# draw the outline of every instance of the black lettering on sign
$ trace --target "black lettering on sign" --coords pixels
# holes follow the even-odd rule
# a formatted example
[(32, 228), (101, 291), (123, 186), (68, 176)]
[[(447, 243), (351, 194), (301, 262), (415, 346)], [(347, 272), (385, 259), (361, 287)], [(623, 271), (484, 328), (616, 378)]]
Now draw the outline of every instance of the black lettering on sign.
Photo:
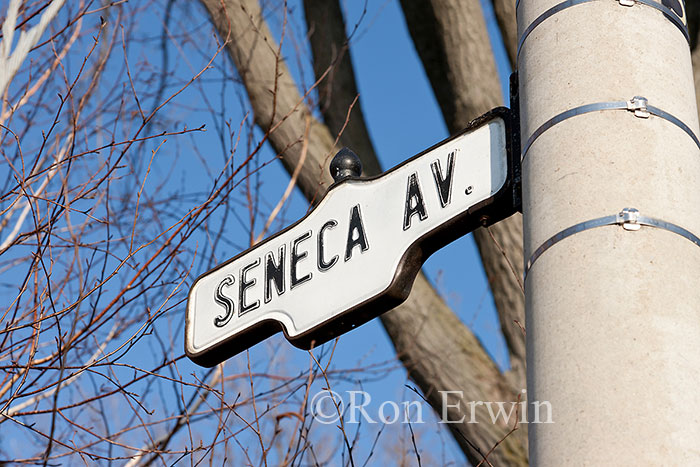
[(216, 289), (214, 299), (216, 303), (225, 308), (225, 314), (215, 317), (214, 324), (217, 327), (222, 327), (226, 325), (234, 314), (234, 303), (232, 299), (223, 294), (223, 288), (232, 286), (235, 281), (234, 277), (231, 275), (227, 275), (218, 285)]
[(293, 289), (297, 286), (311, 279), (312, 277), (312, 272), (300, 278), (297, 278), (297, 266), (300, 261), (307, 257), (308, 253), (307, 251), (298, 252), (299, 245), (304, 241), (310, 238), (312, 235), (312, 231), (308, 231), (292, 241), (290, 264), (290, 288)]
[(259, 257), (255, 262), (247, 265), (240, 270), (239, 287), (239, 316), (240, 316), (259, 307), (261, 302), (258, 300), (250, 304), (246, 304), (246, 290), (257, 283), (257, 279), (253, 278), (249, 281), (246, 276), (248, 272), (259, 265), (261, 261)]
[(335, 227), (338, 225), (337, 221), (332, 219), (326, 222), (321, 228), (318, 234), (318, 267), (319, 271), (324, 272), (328, 270), (335, 265), (338, 260), (338, 255), (334, 255), (328, 262), (325, 261), (324, 252), (324, 233), (326, 229), (330, 229)]
[(265, 266), (265, 282), (264, 299), (265, 303), (269, 303), (272, 299), (272, 283), (274, 282), (276, 291), (278, 296), (282, 295), (285, 291), (284, 274), (284, 266), (286, 246), (287, 245), (283, 244), (279, 247), (277, 262), (275, 262), (274, 253), (269, 251), (266, 255)]
[(360, 205), (358, 204), (353, 207), (351, 211), (345, 256), (345, 260), (346, 262), (351, 259), (353, 250), (356, 246), (360, 246), (361, 252), (363, 252), (369, 249), (369, 247), (361, 216)]
[(431, 167), (438, 193), (442, 209), (445, 207), (451, 202), (451, 192), (454, 169), (454, 160), (455, 152), (453, 151), (448, 154), (447, 163), (447, 168), (446, 173), (443, 178), (442, 170), (439, 159), (431, 163)]
[(408, 230), (411, 225), (411, 220), (414, 215), (418, 214), (420, 220), (423, 221), (428, 217), (420, 187), (417, 172), (409, 176), (407, 184), (407, 192), (405, 204), (405, 209), (403, 226), (403, 230)]

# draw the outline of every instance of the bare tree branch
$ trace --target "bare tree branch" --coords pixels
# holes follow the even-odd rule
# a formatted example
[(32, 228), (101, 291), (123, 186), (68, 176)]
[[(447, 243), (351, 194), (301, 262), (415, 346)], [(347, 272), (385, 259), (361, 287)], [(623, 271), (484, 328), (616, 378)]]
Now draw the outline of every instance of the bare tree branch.
[(11, 0), (9, 4), (6, 18), (2, 25), (3, 39), (0, 45), (0, 96), (4, 95), (12, 79), (27, 56), (31, 48), (35, 46), (50, 23), (63, 5), (65, 0), (53, 0), (42, 15), (39, 23), (28, 31), (22, 31), (13, 52), (10, 52), (12, 45), (17, 16), (20, 5), (20, 0)]

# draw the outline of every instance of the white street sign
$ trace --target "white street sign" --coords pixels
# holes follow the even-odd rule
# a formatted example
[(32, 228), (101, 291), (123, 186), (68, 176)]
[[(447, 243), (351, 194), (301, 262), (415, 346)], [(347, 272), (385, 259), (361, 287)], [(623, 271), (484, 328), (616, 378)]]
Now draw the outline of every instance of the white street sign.
[(298, 347), (310, 349), (392, 308), (406, 299), (419, 268), (432, 252), (481, 225), (495, 222), (514, 213), (509, 113), (506, 109), (494, 109), (463, 133), (445, 141), (375, 178), (350, 178), (334, 184), (315, 208), (297, 223), (199, 277), (192, 286), (188, 299), (185, 346), (187, 355), (198, 364), (212, 366), (282, 330), (288, 340)]

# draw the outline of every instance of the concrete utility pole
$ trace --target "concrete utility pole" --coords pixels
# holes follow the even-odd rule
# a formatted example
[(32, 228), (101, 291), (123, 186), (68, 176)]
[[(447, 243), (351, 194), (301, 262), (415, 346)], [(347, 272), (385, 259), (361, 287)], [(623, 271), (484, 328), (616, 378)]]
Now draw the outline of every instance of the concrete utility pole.
[[(577, 0), (522, 0), (518, 6), (520, 96), (523, 158), (524, 247), (526, 262), (526, 291), (530, 462), (538, 466), (580, 465), (692, 465), (700, 460), (700, 415), (696, 409), (700, 393), (700, 245), (700, 158), (698, 121), (683, 0)], [(535, 423), (534, 401), (551, 403), (553, 424)], [(546, 421), (545, 406), (540, 406), (540, 421)]]

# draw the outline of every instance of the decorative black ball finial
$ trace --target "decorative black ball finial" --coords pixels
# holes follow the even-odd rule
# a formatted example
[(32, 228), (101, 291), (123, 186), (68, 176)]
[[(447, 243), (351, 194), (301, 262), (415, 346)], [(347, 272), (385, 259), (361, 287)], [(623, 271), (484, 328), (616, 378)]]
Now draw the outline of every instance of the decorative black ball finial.
[(330, 172), (335, 182), (337, 182), (349, 177), (359, 177), (362, 173), (362, 165), (360, 159), (353, 151), (346, 147), (344, 147), (333, 158), (330, 165)]

